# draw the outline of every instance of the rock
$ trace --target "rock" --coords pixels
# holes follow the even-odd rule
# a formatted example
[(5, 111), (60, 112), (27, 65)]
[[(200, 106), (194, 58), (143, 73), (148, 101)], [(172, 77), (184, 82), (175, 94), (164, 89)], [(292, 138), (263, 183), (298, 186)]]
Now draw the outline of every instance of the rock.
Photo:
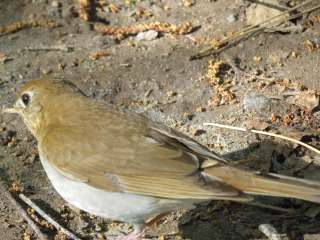
[(250, 95), (245, 97), (243, 101), (243, 107), (245, 111), (255, 111), (259, 113), (262, 113), (270, 110), (270, 107), (271, 101), (269, 98), (262, 94), (258, 94), (254, 95)]
[[(284, 12), (280, 10), (273, 7), (272, 6), (272, 5), (276, 6), (280, 5), (278, 1), (276, 0), (261, 0), (259, 4), (252, 4), (247, 8), (246, 13), (247, 21), (246, 19), (247, 24), (252, 25), (258, 24), (270, 18), (278, 15)], [(287, 14), (282, 17), (288, 17), (289, 15)]]
[(139, 41), (151, 41), (157, 38), (158, 36), (158, 32), (153, 30), (150, 30), (145, 32), (141, 32), (136, 36), (136, 40)]

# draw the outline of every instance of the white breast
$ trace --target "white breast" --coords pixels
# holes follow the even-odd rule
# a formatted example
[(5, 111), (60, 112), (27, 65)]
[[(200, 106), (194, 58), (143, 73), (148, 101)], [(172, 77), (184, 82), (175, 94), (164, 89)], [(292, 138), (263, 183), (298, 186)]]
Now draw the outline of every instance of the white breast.
[(133, 223), (141, 223), (146, 219), (159, 213), (171, 211), (180, 207), (189, 208), (193, 206), (190, 202), (157, 198), (139, 195), (124, 193), (107, 192), (90, 186), (86, 183), (75, 181), (65, 177), (60, 173), (45, 160), (41, 159), (42, 164), (54, 188), (67, 202), (80, 209), (95, 215), (115, 220)]

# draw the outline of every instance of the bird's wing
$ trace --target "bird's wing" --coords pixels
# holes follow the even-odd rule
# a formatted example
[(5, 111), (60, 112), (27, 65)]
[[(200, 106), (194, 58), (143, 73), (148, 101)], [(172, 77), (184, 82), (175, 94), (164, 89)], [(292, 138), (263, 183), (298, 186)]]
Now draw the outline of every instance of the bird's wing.
[[(109, 113), (104, 116), (101, 112), (95, 119), (90, 118), (90, 122), (86, 123), (85, 118), (77, 125), (77, 120), (70, 126), (53, 126), (49, 127), (45, 136), (39, 142), (40, 155), (64, 175), (72, 179), (85, 182), (90, 185), (108, 191), (117, 191), (170, 198), (185, 198), (202, 199), (223, 198), (237, 196), (238, 191), (217, 181), (213, 181), (208, 185), (199, 171), (202, 157), (207, 155), (211, 157), (211, 153), (193, 140), (165, 127), (135, 116), (121, 113)], [(99, 118), (105, 118), (102, 124)]]

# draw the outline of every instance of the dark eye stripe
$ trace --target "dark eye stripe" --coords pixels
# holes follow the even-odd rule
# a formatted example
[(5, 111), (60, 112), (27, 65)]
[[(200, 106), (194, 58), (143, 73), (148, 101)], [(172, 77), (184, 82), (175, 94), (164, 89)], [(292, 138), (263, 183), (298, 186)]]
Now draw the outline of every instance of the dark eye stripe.
[(27, 93), (23, 94), (21, 98), (23, 103), (26, 105), (28, 105), (28, 104), (30, 100), (30, 98), (29, 94), (25, 94)]

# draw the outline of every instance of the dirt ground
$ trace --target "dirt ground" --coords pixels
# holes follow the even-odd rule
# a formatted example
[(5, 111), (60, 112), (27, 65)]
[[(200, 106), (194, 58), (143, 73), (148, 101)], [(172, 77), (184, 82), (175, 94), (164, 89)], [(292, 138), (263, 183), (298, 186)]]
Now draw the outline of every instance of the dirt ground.
[[(285, 141), (259, 135), (206, 126), (202, 123), (212, 122), (244, 127), (249, 125), (262, 130), (270, 130), (302, 140), (320, 149), (319, 76), (319, 63), (320, 53), (318, 49), (320, 22), (316, 16), (320, 15), (320, 10), (289, 23), (295, 27), (313, 19), (303, 30), (296, 32), (269, 31), (244, 39), (215, 57), (211, 56), (191, 61), (190, 56), (207, 47), (210, 40), (220, 38), (245, 27), (249, 12), (254, 3), (241, 0), (211, 0), (119, 1), (98, 1), (96, 22), (104, 22), (112, 26), (124, 26), (157, 21), (179, 25), (190, 21), (195, 28), (191, 33), (180, 35), (161, 33), (152, 40), (140, 40), (134, 35), (120, 39), (94, 31), (91, 23), (83, 20), (77, 16), (78, 2), (70, 0), (51, 1), (45, 0), (2, 0), (0, 3), (0, 106), (9, 106), (13, 103), (16, 90), (26, 81), (39, 78), (66, 79), (75, 84), (90, 97), (147, 114), (152, 118), (186, 133), (215, 151), (219, 151), (233, 160), (247, 160), (243, 167), (291, 175), (304, 178), (320, 180), (320, 157), (311, 151)], [(172, 214), (147, 229), (147, 236), (152, 239), (233, 239), (238, 240), (268, 239), (259, 229), (260, 224), (271, 224), (279, 233), (278, 239), (320, 239), (320, 211), (317, 205), (297, 200), (260, 197), (259, 202), (294, 210), (288, 213), (252, 206), (226, 202), (211, 202), (188, 212), (182, 210)], [(37, 155), (35, 140), (18, 117), (1, 114), (0, 174), (3, 184), (8, 186), (15, 182), (22, 186), (25, 194), (62, 225), (84, 239), (102, 239), (105, 231), (111, 238), (131, 231), (129, 225), (91, 216), (70, 207), (60, 198), (51, 186), (43, 170)], [(22, 219), (20, 214), (4, 195), (0, 194), (0, 225), (1, 239), (37, 239)], [(1, 26), (29, 19), (51, 19), (60, 25), (56, 28), (38, 27), (27, 27), (18, 31), (4, 34), (1, 30)], [(54, 230), (42, 223), (41, 229), (53, 239), (64, 239)], [(283, 1), (278, 2), (287, 8), (302, 1)]]

